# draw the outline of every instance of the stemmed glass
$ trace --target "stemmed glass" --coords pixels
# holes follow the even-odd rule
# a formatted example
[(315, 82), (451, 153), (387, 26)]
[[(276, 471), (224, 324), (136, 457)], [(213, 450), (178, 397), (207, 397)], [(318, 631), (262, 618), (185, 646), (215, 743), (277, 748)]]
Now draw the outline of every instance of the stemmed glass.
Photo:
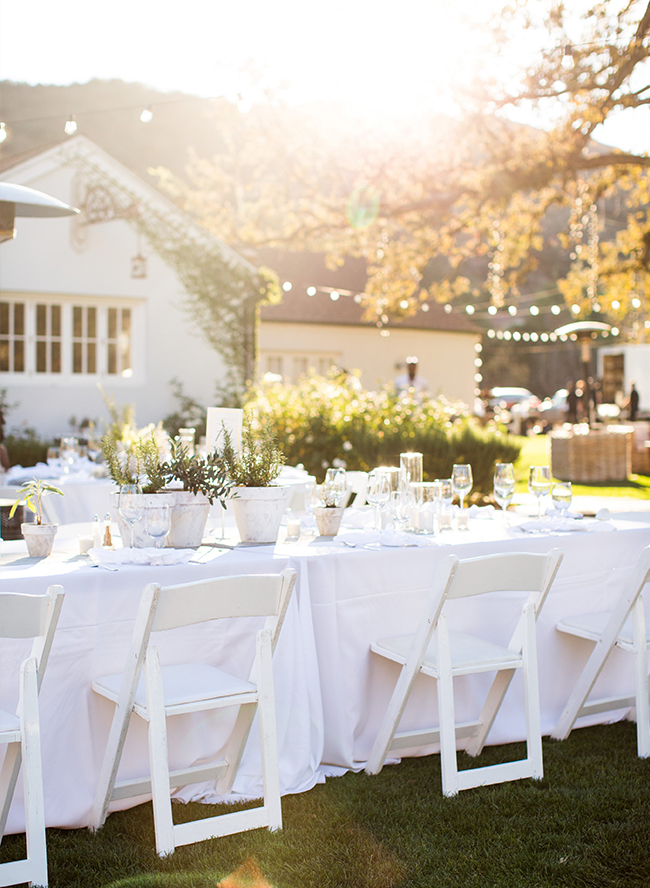
[(514, 495), (515, 485), (515, 479), (513, 463), (499, 463), (495, 465), (494, 480), (494, 496), (497, 503), (501, 508), (503, 513), (503, 521), (506, 525), (506, 511)]
[(381, 509), (388, 502), (390, 495), (390, 480), (384, 473), (379, 470), (375, 469), (368, 474), (368, 486), (366, 498), (368, 502), (375, 509), (375, 524), (377, 530), (381, 531)]
[(134, 537), (134, 527), (137, 522), (141, 520), (143, 516), (144, 508), (137, 500), (137, 495), (142, 493), (142, 489), (140, 485), (136, 484), (129, 484), (120, 487), (118, 502), (118, 509), (119, 513), (125, 522), (129, 525), (130, 531), (130, 545), (133, 549)]
[(530, 466), (528, 486), (529, 492), (537, 498), (538, 504), (538, 513), (537, 518), (541, 520), (541, 499), (550, 492), (551, 487), (550, 470), (548, 466)]
[(155, 548), (160, 548), (171, 527), (171, 509), (169, 503), (151, 506), (145, 508), (145, 527), (146, 531), (154, 540)]
[(571, 504), (572, 498), (572, 486), (570, 481), (554, 481), (552, 487), (552, 500), (555, 507), (560, 513), (561, 517), (564, 518)]
[(412, 505), (409, 495), (404, 491), (392, 491), (390, 494), (388, 509), (390, 515), (395, 525), (398, 530), (403, 530), (406, 526), (411, 516)]
[(327, 470), (324, 485), (325, 492), (328, 500), (333, 500), (336, 507), (338, 507), (343, 499), (347, 488), (346, 471), (342, 468), (329, 468)]
[(471, 490), (473, 485), (472, 470), (470, 464), (454, 464), (452, 470), (452, 487), (453, 491), (459, 498), (460, 509), (463, 509), (464, 499)]

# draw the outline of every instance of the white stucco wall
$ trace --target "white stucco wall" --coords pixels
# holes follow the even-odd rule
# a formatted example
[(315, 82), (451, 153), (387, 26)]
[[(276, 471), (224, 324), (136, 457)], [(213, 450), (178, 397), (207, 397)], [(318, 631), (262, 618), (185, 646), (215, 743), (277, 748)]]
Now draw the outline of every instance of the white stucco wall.
[(259, 347), (259, 368), (264, 373), (266, 356), (281, 354), (287, 357), (285, 373), (290, 375), (294, 357), (309, 356), (311, 365), (317, 366), (313, 358), (331, 356), (335, 358), (339, 367), (349, 370), (360, 369), (363, 387), (372, 389), (382, 384), (392, 382), (398, 373), (396, 366), (403, 363), (407, 355), (416, 355), (419, 360), (419, 371), (428, 381), (433, 396), (443, 395), (450, 399), (459, 399), (470, 405), (474, 402), (475, 344), (481, 340), (477, 334), (440, 331), (389, 329), (390, 336), (382, 336), (376, 328), (364, 327), (263, 321), (260, 326)]
[[(224, 378), (224, 365), (216, 352), (210, 348), (183, 308), (185, 293), (174, 272), (156, 256), (126, 220), (118, 220), (87, 226), (87, 244), (80, 253), (71, 246), (71, 218), (49, 219), (16, 218), (17, 239), (0, 244), (0, 299), (37, 297), (44, 302), (58, 300), (69, 305), (106, 304), (131, 307), (133, 324), (133, 372), (130, 378), (108, 375), (0, 373), (0, 387), (7, 388), (8, 400), (20, 404), (8, 417), (8, 428), (21, 424), (33, 426), (42, 437), (67, 434), (69, 418), (108, 419), (98, 383), (120, 403), (135, 403), (138, 424), (156, 422), (177, 408), (169, 383), (174, 377), (182, 380), (185, 392), (204, 404), (212, 403), (216, 381)], [(34, 163), (33, 168), (14, 178), (7, 174), (2, 178), (36, 188), (67, 202), (73, 203), (72, 169), (47, 170)], [(140, 252), (147, 256), (147, 278), (131, 278), (131, 259)]]

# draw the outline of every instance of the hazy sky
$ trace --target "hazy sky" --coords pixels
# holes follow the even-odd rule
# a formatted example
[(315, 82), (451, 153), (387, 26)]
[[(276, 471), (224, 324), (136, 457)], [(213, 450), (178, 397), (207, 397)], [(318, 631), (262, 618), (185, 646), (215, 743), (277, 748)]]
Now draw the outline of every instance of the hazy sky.
[[(262, 72), (268, 86), (283, 85), (290, 101), (332, 97), (376, 113), (447, 108), (447, 88), (456, 75), (478, 62), (482, 30), (470, 28), (502, 0), (331, 0), (326, 4), (303, 0), (186, 0), (174, 3), (146, 0), (112, 0), (108, 5), (86, 0), (0, 0), (0, 79), (38, 83), (65, 84), (99, 78), (141, 82), (164, 91), (180, 90), (205, 96), (215, 96), (249, 90), (249, 80), (240, 70), (248, 61)], [(624, 115), (597, 135), (603, 142), (637, 150), (650, 148), (650, 112), (642, 111)], [(533, 47), (520, 44), (516, 48), (522, 57)]]

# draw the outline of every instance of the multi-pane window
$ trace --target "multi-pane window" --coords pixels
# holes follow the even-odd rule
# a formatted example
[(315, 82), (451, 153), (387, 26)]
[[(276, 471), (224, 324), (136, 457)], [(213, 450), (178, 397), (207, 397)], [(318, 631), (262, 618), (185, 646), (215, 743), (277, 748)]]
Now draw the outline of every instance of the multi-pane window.
[(307, 374), (309, 369), (309, 359), (305, 356), (294, 356), (293, 361), (293, 379), (295, 383), (303, 376)]
[(282, 376), (283, 372), (283, 359), (282, 355), (266, 355), (266, 372), (276, 375)]
[(0, 301), (0, 372), (24, 372), (25, 368), (25, 303), (16, 303), (4, 301)]
[(121, 309), (115, 308), (108, 308), (108, 334), (107, 373), (113, 375), (129, 375), (132, 369), (131, 358), (132, 343), (131, 324), (131, 310), (126, 308)]
[(61, 305), (36, 304), (36, 373), (61, 373), (62, 343)]
[(74, 306), (72, 312), (72, 331), (73, 335), (72, 342), (72, 373), (84, 373), (93, 374), (97, 372), (97, 309), (92, 306)]
[(318, 374), (322, 376), (326, 376), (329, 371), (336, 366), (337, 363), (335, 359), (331, 357), (319, 357), (317, 366), (317, 370)]
[(130, 377), (133, 371), (133, 309), (124, 307), (110, 307), (103, 305), (74, 305), (64, 301), (54, 302), (0, 299), (0, 373), (76, 375), (80, 376), (109, 374)]

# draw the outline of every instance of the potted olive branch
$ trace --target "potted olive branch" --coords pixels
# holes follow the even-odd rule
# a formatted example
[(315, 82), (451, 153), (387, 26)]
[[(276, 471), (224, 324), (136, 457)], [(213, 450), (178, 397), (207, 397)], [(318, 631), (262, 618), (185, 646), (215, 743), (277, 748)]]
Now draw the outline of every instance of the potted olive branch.
[(21, 523), (21, 530), (31, 557), (47, 557), (51, 552), (58, 525), (44, 522), (42, 497), (52, 493), (64, 495), (61, 489), (42, 480), (34, 478), (30, 481), (24, 482), (17, 491), (19, 495), (12, 506), (9, 517), (13, 517), (19, 505), (24, 504), (36, 517), (35, 523)]
[(223, 445), (214, 453), (215, 464), (222, 468), (232, 484), (232, 506), (242, 542), (253, 543), (276, 543), (282, 516), (288, 502), (290, 488), (275, 483), (284, 464), (285, 459), (270, 428), (264, 425), (258, 430), (254, 429), (251, 418), (245, 417), (240, 451), (235, 451), (230, 433), (223, 427)]

